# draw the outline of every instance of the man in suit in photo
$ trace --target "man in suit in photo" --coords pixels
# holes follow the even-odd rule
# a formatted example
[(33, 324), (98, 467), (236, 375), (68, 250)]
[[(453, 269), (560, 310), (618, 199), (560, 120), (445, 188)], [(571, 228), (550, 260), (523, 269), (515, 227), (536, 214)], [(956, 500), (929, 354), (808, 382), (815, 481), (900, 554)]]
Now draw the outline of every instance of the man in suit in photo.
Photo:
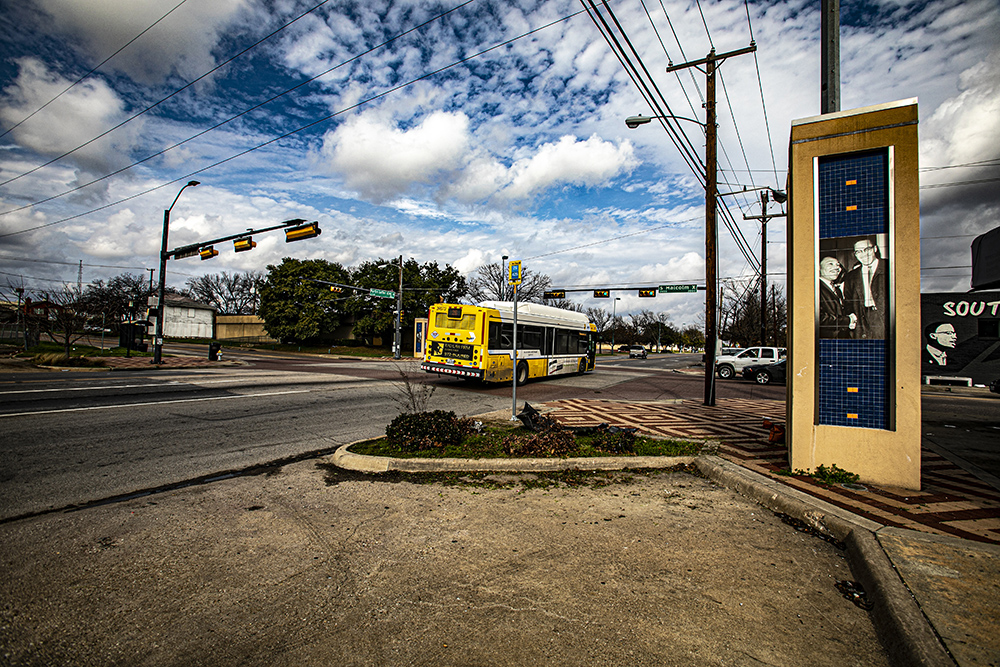
[(833, 256), (826, 256), (821, 259), (819, 265), (819, 338), (850, 338), (857, 324), (857, 316), (852, 313), (845, 312), (845, 300), (841, 288), (840, 278), (843, 272), (843, 268), (839, 261)]
[(857, 318), (857, 326), (854, 331), (854, 338), (863, 339), (884, 339), (886, 335), (888, 276), (887, 261), (881, 258), (879, 249), (873, 238), (866, 237), (854, 243), (854, 254), (858, 261), (848, 274), (844, 281), (845, 311), (854, 314)]

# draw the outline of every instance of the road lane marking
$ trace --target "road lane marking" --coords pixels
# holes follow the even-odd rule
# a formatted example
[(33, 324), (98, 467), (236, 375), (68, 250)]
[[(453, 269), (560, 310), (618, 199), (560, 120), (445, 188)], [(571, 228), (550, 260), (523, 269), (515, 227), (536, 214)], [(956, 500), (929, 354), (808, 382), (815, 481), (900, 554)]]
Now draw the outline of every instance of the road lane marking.
[(156, 383), (129, 385), (112, 385), (85, 387), (64, 387), (48, 389), (37, 389), (0, 392), (0, 396), (5, 395), (9, 395), (63, 391), (67, 392), (72, 391), (80, 391), (110, 389), (175, 386), (184, 383), (173, 381), (165, 383)]
[(71, 412), (120, 408), (130, 408), (154, 405), (158, 405), (191, 402), (234, 399), (308, 393), (314, 390), (308, 389), (277, 392), (271, 392), (255, 394), (245, 394), (215, 397), (209, 397), (161, 401), (84, 407), (4, 414), (0, 414), (0, 418)]

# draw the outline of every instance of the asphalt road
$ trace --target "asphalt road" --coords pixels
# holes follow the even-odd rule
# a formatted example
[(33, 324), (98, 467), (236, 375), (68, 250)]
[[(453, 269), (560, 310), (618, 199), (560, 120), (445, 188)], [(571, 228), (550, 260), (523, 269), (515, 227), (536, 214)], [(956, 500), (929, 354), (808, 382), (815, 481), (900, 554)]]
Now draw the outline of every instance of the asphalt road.
[[(378, 436), (401, 409), (400, 369), (406, 369), (413, 381), (435, 388), (428, 407), (469, 415), (511, 407), (511, 387), (473, 384), (459, 379), (422, 373), (413, 359), (402, 362), (344, 360), (273, 353), (227, 350), (225, 358), (243, 360), (244, 366), (200, 371), (141, 371), (125, 373), (52, 372), (0, 376), (0, 520), (74, 506), (226, 474), (267, 463), (329, 450), (345, 443)], [(619, 400), (703, 399), (705, 375), (690, 365), (701, 360), (698, 355), (657, 355), (645, 360), (620, 357), (600, 357), (597, 372), (532, 382), (518, 389), (518, 402), (540, 402), (568, 398)], [(924, 441), (1000, 488), (1000, 397), (943, 393), (924, 393)], [(785, 399), (785, 386), (762, 386), (736, 379), (716, 381), (718, 398)]]
[[(0, 384), (0, 519), (66, 507), (241, 469), (289, 457), (335, 448), (344, 443), (381, 435), (385, 427), (400, 411), (401, 383), (334, 373), (263, 371), (249, 367), (198, 372), (182, 371), (170, 372), (30, 375)], [(510, 404), (501, 398), (442, 387), (435, 391), (435, 406), (471, 415), (494, 410)]]

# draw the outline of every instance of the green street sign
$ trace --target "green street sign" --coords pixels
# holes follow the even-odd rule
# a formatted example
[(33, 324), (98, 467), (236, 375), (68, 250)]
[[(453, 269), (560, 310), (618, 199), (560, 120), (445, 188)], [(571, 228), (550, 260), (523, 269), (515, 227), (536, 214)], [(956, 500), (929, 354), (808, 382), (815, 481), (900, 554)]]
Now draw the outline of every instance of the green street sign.
[(691, 284), (683, 284), (679, 285), (659, 285), (659, 293), (674, 293), (697, 292), (697, 285)]
[(392, 299), (396, 297), (396, 293), (393, 291), (378, 289), (370, 289), (370, 295), (377, 297), (382, 298)]

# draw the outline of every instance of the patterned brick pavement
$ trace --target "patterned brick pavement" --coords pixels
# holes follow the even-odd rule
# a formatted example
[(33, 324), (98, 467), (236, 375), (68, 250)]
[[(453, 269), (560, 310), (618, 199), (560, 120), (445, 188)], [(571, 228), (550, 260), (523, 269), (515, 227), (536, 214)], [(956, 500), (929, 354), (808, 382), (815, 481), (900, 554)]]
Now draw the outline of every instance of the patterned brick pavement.
[(985, 542), (1000, 543), (1000, 492), (927, 448), (922, 448), (922, 491), (864, 485), (859, 488), (825, 484), (804, 475), (778, 475), (779, 470), (788, 471), (787, 448), (768, 443), (768, 430), (761, 425), (764, 419), (785, 423), (785, 402), (741, 399), (718, 399), (716, 407), (710, 408), (697, 401), (634, 403), (578, 399), (547, 402), (544, 406), (554, 409), (552, 416), (568, 426), (594, 425), (602, 422), (639, 428), (641, 432), (668, 437), (720, 441), (719, 455), (742, 466), (881, 524)]

